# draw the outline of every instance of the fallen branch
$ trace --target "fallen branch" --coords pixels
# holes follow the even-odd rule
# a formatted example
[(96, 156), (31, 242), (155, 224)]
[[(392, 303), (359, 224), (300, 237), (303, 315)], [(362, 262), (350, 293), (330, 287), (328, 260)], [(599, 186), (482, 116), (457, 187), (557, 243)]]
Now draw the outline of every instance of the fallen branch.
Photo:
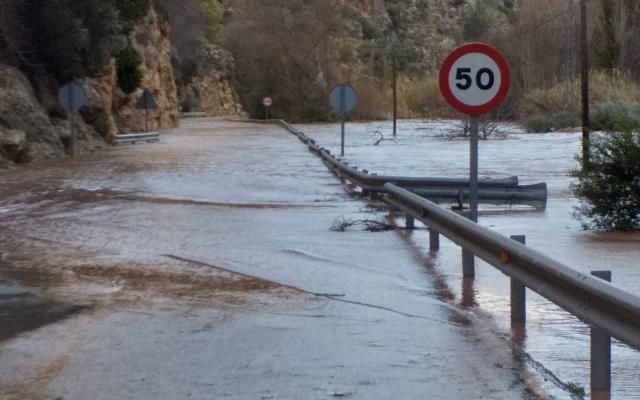
[(356, 226), (362, 226), (365, 230), (373, 232), (380, 232), (394, 230), (398, 228), (394, 225), (388, 224), (383, 219), (378, 220), (364, 219), (360, 220), (346, 219), (343, 215), (335, 219), (330, 228), (331, 231), (340, 232), (344, 232), (348, 228)]

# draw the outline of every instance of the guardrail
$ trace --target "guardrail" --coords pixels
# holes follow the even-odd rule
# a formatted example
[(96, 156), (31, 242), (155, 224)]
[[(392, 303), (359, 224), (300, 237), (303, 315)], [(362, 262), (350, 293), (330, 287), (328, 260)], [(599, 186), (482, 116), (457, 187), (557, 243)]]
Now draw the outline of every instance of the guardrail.
[[(392, 183), (418, 194), (435, 202), (456, 202), (460, 208), (469, 201), (469, 191), (470, 185), (468, 179), (391, 176), (372, 174), (365, 170), (359, 170), (331, 154), (329, 150), (322, 148), (312, 139), (285, 121), (281, 120), (249, 120), (252, 122), (277, 124), (294, 134), (313, 152), (320, 156), (328, 167), (338, 176), (349, 181), (363, 189), (363, 194), (378, 193), (385, 193), (385, 183)], [(506, 178), (495, 179), (491, 178), (479, 179), (479, 201), (486, 204), (503, 205), (526, 205), (541, 209), (546, 208), (547, 196), (547, 189), (546, 182), (532, 185), (518, 185), (518, 178), (514, 176)]]
[(181, 118), (204, 118), (208, 116), (206, 112), (185, 112), (181, 113)]
[[(611, 380), (610, 365), (611, 359), (610, 336), (640, 351), (640, 298), (610, 285), (601, 280), (574, 270), (517, 241), (515, 237), (509, 238), (473, 222), (430, 201), (392, 184), (386, 184), (385, 202), (406, 213), (408, 220), (415, 217), (429, 227), (430, 237), (430, 248), (433, 252), (439, 248), (438, 234), (442, 234), (467, 251), (487, 262), (511, 278), (511, 323), (525, 323), (526, 317), (525, 286), (564, 309), (592, 327), (591, 352), (591, 379), (592, 393), (598, 393), (597, 398), (608, 399), (610, 395)], [(597, 276), (608, 275), (602, 271), (591, 273)]]
[(159, 133), (155, 132), (150, 132), (148, 133), (144, 133), (126, 134), (116, 135), (113, 142), (114, 145), (129, 143), (134, 144), (137, 142), (155, 142), (159, 141)]
[[(526, 322), (526, 287), (534, 291), (570, 313), (591, 327), (591, 399), (610, 399), (611, 379), (611, 336), (640, 351), (640, 298), (617, 288), (601, 279), (610, 280), (610, 271), (591, 271), (598, 279), (575, 270), (558, 262), (539, 252), (524, 245), (524, 236), (507, 237), (475, 223), (456, 213), (448, 210), (417, 194), (425, 190), (451, 190), (469, 183), (465, 180), (449, 180), (437, 178), (415, 178), (380, 176), (361, 171), (334, 157), (329, 151), (318, 146), (316, 142), (284, 121), (273, 121), (296, 135), (314, 152), (319, 155), (334, 173), (362, 187), (364, 191), (374, 191), (386, 193), (383, 198), (386, 203), (406, 214), (407, 227), (414, 227), (414, 218), (422, 221), (429, 229), (429, 246), (431, 251), (439, 250), (439, 234), (444, 235), (463, 249), (463, 275), (474, 276), (473, 269), (469, 270), (464, 259), (467, 255), (479, 257), (511, 278), (511, 323), (515, 327)], [(504, 180), (480, 181), (480, 198), (491, 199), (524, 187), (517, 186), (517, 178), (513, 177)], [(546, 205), (546, 184), (530, 185), (529, 189), (539, 191), (534, 200), (543, 192)], [(448, 199), (451, 193), (444, 193), (441, 198)], [(487, 190), (494, 190), (494, 194), (487, 194)]]
[(408, 215), (421, 221), (438, 234), (442, 234), (460, 246), (467, 249), (480, 258), (571, 313), (583, 321), (608, 331), (613, 337), (640, 350), (640, 298), (632, 295), (591, 276), (576, 271), (514, 240), (475, 223), (430, 201), (392, 184), (387, 184), (385, 202), (403, 211)]

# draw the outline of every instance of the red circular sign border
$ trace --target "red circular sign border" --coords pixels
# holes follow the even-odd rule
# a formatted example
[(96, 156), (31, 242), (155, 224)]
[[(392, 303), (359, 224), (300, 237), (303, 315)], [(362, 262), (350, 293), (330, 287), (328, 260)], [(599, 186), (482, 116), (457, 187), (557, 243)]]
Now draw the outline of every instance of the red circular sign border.
[[(270, 107), (273, 103), (273, 98), (270, 96), (265, 96), (262, 98), (262, 102), (263, 106), (268, 107)], [(271, 104), (267, 105), (266, 106), (265, 102), (268, 98), (271, 102)]]
[[(490, 112), (499, 106), (504, 100), (508, 94), (510, 83), (510, 73), (508, 64), (504, 57), (494, 48), (488, 44), (477, 42), (470, 42), (462, 45), (453, 50), (445, 59), (440, 69), (439, 82), (441, 93), (447, 103), (458, 111), (472, 116), (476, 116)], [(482, 105), (476, 106), (471, 106), (463, 103), (456, 98), (449, 87), (449, 73), (454, 63), (461, 57), (470, 53), (480, 53), (486, 55), (496, 62), (501, 74), (501, 86), (495, 96), (488, 102)]]

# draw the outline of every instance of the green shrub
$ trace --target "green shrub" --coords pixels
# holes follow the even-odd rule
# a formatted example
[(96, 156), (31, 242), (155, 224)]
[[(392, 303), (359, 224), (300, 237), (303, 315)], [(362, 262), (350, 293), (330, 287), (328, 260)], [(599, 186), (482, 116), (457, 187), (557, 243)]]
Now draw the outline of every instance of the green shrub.
[(593, 136), (591, 142), (591, 155), (590, 166), (588, 170), (576, 171), (572, 174), (578, 178), (578, 182), (574, 188), (575, 194), (580, 200), (580, 205), (576, 208), (574, 216), (582, 221), (584, 229), (611, 230), (629, 231), (634, 230), (640, 230), (640, 134), (636, 133), (626, 132), (624, 133), (610, 133)]
[(536, 115), (529, 118), (525, 121), (524, 125), (527, 131), (530, 132), (542, 133), (551, 132), (555, 130), (575, 126), (579, 124), (577, 117), (567, 112), (560, 112), (560, 113), (541, 115)]
[(591, 129), (612, 132), (628, 132), (640, 130), (640, 104), (635, 103), (615, 102), (607, 102), (596, 106), (591, 113), (590, 118)]
[(491, 27), (493, 22), (493, 17), (491, 11), (483, 1), (476, 1), (474, 6), (465, 15), (463, 23), (463, 38), (468, 41), (473, 41), (485, 38)]
[(200, 9), (205, 19), (205, 37), (208, 42), (212, 44), (220, 44), (222, 41), (223, 21), (224, 15), (224, 8), (220, 1), (221, 0), (200, 0)]
[(117, 67), (117, 77), (118, 85), (125, 94), (132, 94), (139, 86), (143, 77), (143, 73), (140, 68), (141, 58), (137, 51), (130, 42), (116, 57)]
[(114, 54), (117, 54), (126, 44), (126, 37), (123, 33), (123, 26), (117, 10), (112, 1), (108, 0), (84, 0), (80, 1), (71, 2), (73, 8), (74, 14), (82, 18), (83, 24), (88, 29), (88, 42), (86, 47), (82, 52), (83, 64), (89, 73), (100, 71), (109, 63)]
[(105, 110), (101, 110), (93, 124), (94, 129), (104, 138), (108, 138), (111, 133), (112, 126), (108, 114)]

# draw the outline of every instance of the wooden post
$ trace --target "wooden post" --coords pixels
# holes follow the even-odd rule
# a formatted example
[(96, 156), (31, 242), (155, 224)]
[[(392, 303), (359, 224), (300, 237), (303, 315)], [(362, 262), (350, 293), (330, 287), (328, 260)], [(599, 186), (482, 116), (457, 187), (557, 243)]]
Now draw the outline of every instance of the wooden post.
[(590, 166), (590, 153), (589, 132), (590, 128), (589, 115), (589, 66), (587, 16), (587, 0), (580, 0), (581, 26), (581, 56), (582, 60), (581, 64), (582, 98), (582, 152), (583, 162), (582, 166), (584, 170), (588, 170)]

